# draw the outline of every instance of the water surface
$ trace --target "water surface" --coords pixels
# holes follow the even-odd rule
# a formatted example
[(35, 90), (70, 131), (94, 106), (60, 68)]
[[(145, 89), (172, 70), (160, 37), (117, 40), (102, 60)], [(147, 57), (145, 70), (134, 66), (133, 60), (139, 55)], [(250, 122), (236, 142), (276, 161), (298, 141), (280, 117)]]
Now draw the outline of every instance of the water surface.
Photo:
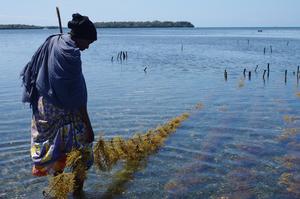
[[(300, 28), (268, 28), (259, 33), (256, 28), (208, 29), (110, 29), (98, 30), (98, 40), (86, 51), (82, 53), (83, 69), (87, 84), (89, 95), (88, 107), (93, 126), (97, 137), (103, 132), (106, 139), (118, 135), (130, 137), (137, 132), (144, 132), (184, 112), (192, 112), (191, 116), (167, 141), (157, 154), (150, 156), (145, 165), (138, 169), (130, 180), (124, 184), (122, 193), (112, 196), (120, 198), (218, 198), (222, 196), (232, 198), (299, 198), (299, 150), (299, 129), (293, 134), (285, 133), (292, 129), (299, 128), (299, 89), (295, 73), (300, 62)], [(42, 198), (42, 191), (47, 184), (47, 178), (31, 177), (30, 144), (30, 128), (31, 112), (27, 105), (21, 103), (20, 71), (47, 36), (57, 30), (0, 30), (0, 37), (0, 171), (0, 198)], [(110, 172), (99, 172), (93, 168), (89, 173), (87, 182), (85, 186), (86, 198), (99, 198), (106, 196), (108, 190), (115, 186), (113, 179), (115, 173), (123, 167), (121, 162)], [(283, 174), (295, 174), (296, 191), (280, 180)], [(128, 52), (128, 60), (121, 62), (116, 60), (117, 53), (122, 50)], [(263, 80), (263, 71), (267, 69), (267, 63), (270, 63), (270, 75)], [(203, 103), (203, 108), (199, 110), (193, 109), (197, 103)], [(228, 71), (228, 80), (224, 81), (224, 69)], [(287, 82), (285, 82), (284, 71), (288, 69)], [(245, 78), (243, 72), (245, 67), (247, 71)], [(249, 81), (248, 70), (252, 75)], [(291, 164), (286, 163), (294, 157)], [(110, 62), (113, 55), (115, 62)], [(257, 72), (254, 71), (258, 64)]]

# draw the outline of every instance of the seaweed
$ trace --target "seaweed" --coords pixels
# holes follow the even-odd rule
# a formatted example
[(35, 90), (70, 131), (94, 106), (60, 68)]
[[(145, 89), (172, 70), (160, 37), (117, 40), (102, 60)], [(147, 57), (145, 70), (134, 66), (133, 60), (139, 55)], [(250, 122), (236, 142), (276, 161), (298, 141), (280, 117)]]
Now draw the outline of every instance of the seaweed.
[(292, 123), (296, 121), (296, 120), (300, 120), (300, 118), (298, 117), (286, 115), (285, 114), (284, 118), (283, 118), (286, 123)]
[(241, 88), (245, 86), (245, 82), (244, 79), (240, 79), (238, 83), (238, 88)]
[[(284, 129), (282, 134), (280, 135), (278, 140), (281, 142), (284, 142), (289, 150), (285, 155), (285, 156), (279, 158), (280, 163), (283, 168), (283, 171), (280, 176), (278, 180), (278, 185), (284, 187), (287, 192), (296, 196), (297, 198), (300, 197), (300, 179), (298, 175), (298, 174), (300, 170), (300, 159), (297, 154), (298, 153), (300, 149), (300, 145), (298, 137), (299, 137), (299, 128), (288, 128)], [(284, 116), (285, 121), (289, 123), (299, 119), (298, 117)]]
[(127, 161), (122, 169), (118, 171), (114, 174), (112, 183), (109, 185), (106, 191), (103, 196), (103, 198), (113, 198), (113, 196), (119, 195), (123, 193), (126, 189), (126, 187), (125, 186), (128, 181), (133, 179), (134, 177), (134, 173), (142, 169), (146, 166), (146, 161), (129, 160), (131, 161)]
[[(189, 117), (189, 113), (185, 113), (180, 116), (176, 117), (165, 124), (153, 130), (151, 129), (147, 132), (143, 134), (139, 133), (135, 134), (132, 138), (126, 140), (121, 137), (115, 137), (109, 140), (104, 140), (101, 136), (98, 140), (94, 147), (94, 163), (97, 168), (102, 171), (110, 171), (119, 160), (126, 160), (125, 167), (116, 174), (114, 182), (108, 189), (106, 194), (110, 195), (115, 193), (119, 193), (123, 190), (123, 186), (141, 166), (143, 161), (151, 154), (155, 153), (164, 143), (164, 142), (171, 133), (175, 132), (176, 128), (180, 126), (181, 122), (185, 120)], [(77, 182), (85, 180), (87, 175), (87, 171), (86, 164), (89, 151), (85, 149), (79, 150), (75, 149), (67, 154), (66, 168), (70, 168), (71, 172), (66, 169), (63, 173), (50, 177), (48, 187), (44, 192), (45, 196), (55, 197), (60, 199), (67, 198), (68, 194), (77, 189)]]
[(181, 122), (185, 120), (189, 117), (189, 113), (185, 113), (180, 116), (176, 117), (165, 124), (157, 127), (156, 129), (151, 129), (143, 134), (139, 133), (135, 134), (131, 139), (126, 140), (120, 137), (112, 138), (111, 140), (105, 141), (101, 136), (95, 145), (94, 150), (95, 164), (98, 169), (102, 171), (107, 171), (111, 170), (114, 165), (120, 160), (131, 161), (139, 161), (143, 159), (149, 155), (156, 152), (164, 143), (167, 137), (172, 133), (180, 126)]
[(71, 171), (66, 170), (62, 173), (59, 174), (55, 176), (50, 176), (49, 178), (49, 182), (48, 186), (44, 192), (44, 196), (48, 196), (53, 197), (60, 199), (62, 199), (67, 198), (68, 194), (74, 192), (77, 188), (77, 181), (82, 181), (86, 179), (87, 171), (86, 165), (87, 159), (88, 156), (89, 158), (89, 151), (85, 149), (81, 149), (81, 150), (74, 149), (69, 153), (67, 155), (66, 167), (70, 169)]
[(49, 178), (49, 183), (48, 187), (44, 192), (44, 196), (48, 196), (53, 197), (60, 199), (68, 198), (67, 197), (67, 195), (72, 192), (73, 192), (74, 188), (75, 179), (75, 175), (72, 173), (63, 173), (56, 176), (52, 177)]
[(295, 195), (299, 197), (300, 195), (300, 180), (295, 178), (293, 174), (294, 173), (284, 173), (280, 176), (278, 184), (281, 185), (285, 186), (287, 191), (294, 194)]

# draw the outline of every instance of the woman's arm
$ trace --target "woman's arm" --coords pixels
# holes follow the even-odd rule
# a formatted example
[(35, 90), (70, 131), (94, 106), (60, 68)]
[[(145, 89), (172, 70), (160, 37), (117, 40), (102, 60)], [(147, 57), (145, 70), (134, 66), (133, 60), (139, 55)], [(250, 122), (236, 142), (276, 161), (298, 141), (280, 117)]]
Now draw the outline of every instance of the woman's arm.
[(84, 123), (86, 126), (86, 138), (88, 143), (90, 143), (94, 141), (94, 134), (90, 121), (86, 106), (80, 108), (80, 113)]

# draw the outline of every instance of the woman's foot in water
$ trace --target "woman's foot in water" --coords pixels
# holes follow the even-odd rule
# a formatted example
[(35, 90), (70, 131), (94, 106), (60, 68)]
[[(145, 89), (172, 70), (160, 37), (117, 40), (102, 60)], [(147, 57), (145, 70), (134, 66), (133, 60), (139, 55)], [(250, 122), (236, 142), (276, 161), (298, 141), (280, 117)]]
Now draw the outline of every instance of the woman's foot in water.
[(77, 179), (75, 181), (75, 185), (73, 195), (75, 198), (79, 198), (78, 197), (80, 198), (83, 194), (84, 193), (83, 190), (83, 183), (85, 182)]

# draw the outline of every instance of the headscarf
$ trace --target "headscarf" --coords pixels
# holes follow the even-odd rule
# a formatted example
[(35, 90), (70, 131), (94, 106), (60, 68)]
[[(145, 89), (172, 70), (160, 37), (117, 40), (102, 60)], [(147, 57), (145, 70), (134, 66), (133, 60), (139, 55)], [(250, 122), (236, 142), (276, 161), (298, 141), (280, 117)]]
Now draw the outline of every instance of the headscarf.
[(72, 29), (71, 30), (70, 34), (74, 37), (76, 38), (89, 40), (93, 41), (97, 40), (97, 33), (96, 29), (94, 25), (89, 19), (87, 16), (83, 16), (78, 13), (76, 13), (72, 15), (72, 20), (68, 22), (68, 28)]

